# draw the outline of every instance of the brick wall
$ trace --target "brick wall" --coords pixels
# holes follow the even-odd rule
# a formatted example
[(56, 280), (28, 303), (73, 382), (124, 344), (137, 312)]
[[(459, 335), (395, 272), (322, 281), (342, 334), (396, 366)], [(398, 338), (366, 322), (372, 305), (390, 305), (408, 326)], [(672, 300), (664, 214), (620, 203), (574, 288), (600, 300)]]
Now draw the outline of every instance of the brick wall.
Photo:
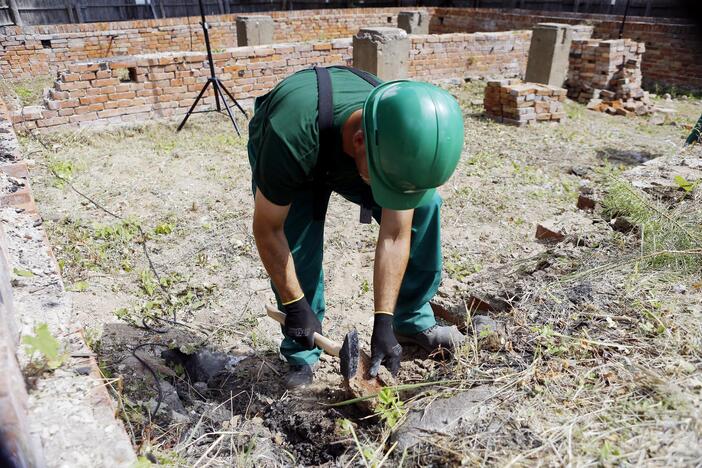
[[(120, 22), (2, 28), (0, 36), (0, 75), (7, 79), (24, 78), (57, 71), (62, 63), (107, 57), (173, 51), (202, 50), (204, 46), (198, 17)], [(642, 65), (645, 81), (702, 89), (702, 46), (694, 24), (680, 19), (630, 17), (625, 28), (625, 37), (646, 43), (648, 51)], [(419, 8), (431, 16), (430, 33), (472, 33), (530, 29), (538, 22), (591, 23), (595, 28), (594, 38), (609, 39), (618, 38), (621, 16), (532, 11), (458, 8)], [(333, 39), (353, 36), (360, 27), (375, 25), (396, 25), (397, 13), (410, 8), (367, 8), (363, 9), (310, 10), (269, 12), (276, 24), (274, 41), (280, 43)], [(228, 49), (236, 46), (235, 15), (210, 16), (212, 44), (215, 49)]]
[[(120, 22), (16, 27), (4, 27), (0, 32), (0, 75), (7, 79), (17, 79), (55, 72), (68, 62), (83, 61), (107, 57), (166, 52), (198, 51), (205, 50), (199, 17)], [(376, 9), (309, 10), (265, 13), (271, 15), (275, 22), (275, 43), (285, 43), (333, 39), (353, 36), (362, 26), (377, 25), (396, 25), (399, 8)], [(208, 17), (210, 37), (213, 50), (229, 49), (237, 46), (236, 31), (236, 15), (219, 15)]]
[[(146, 55), (69, 64), (66, 70), (60, 72), (44, 106), (29, 106), (12, 115), (17, 130), (104, 125), (108, 125), (182, 115), (193, 102), (210, 74), (205, 54), (193, 52)], [(215, 65), (219, 71), (218, 76), (237, 99), (246, 100), (265, 93), (284, 77), (298, 70), (315, 65), (351, 64), (352, 56), (351, 39), (338, 39), (333, 41), (313, 43), (277, 44), (269, 46), (241, 47), (214, 54)], [(214, 104), (212, 95), (204, 99), (205, 104)]]
[(445, 78), (488, 77), (513, 77), (522, 75), (525, 71), (532, 31), (512, 31), (495, 33), (414, 35), (410, 36), (411, 40), (409, 71), (411, 77), (424, 80), (436, 80)]
[[(205, 54), (187, 52), (136, 56), (68, 64), (65, 70), (58, 73), (58, 79), (50, 90), (43, 106), (27, 106), (11, 115), (16, 129), (24, 131), (110, 125), (183, 115), (193, 102), (209, 75)], [(524, 72), (531, 33), (527, 31), (413, 36), (409, 60), (409, 77), (425, 80), (460, 79), (467, 77), (493, 77), (516, 76)], [(265, 93), (281, 79), (298, 70), (315, 65), (352, 64), (353, 49), (350, 39), (337, 39), (332, 41), (235, 48), (214, 55), (219, 77), (238, 100), (245, 101)], [(213, 105), (212, 95), (204, 100), (206, 105)]]
[[(702, 89), (702, 44), (697, 26), (691, 22), (680, 19), (630, 17), (625, 25), (624, 37), (645, 43), (647, 51), (643, 58), (642, 69), (644, 80), (649, 86), (654, 82), (686, 88)], [(621, 16), (512, 10), (449, 8), (436, 8), (433, 13), (430, 31), (436, 33), (491, 31), (502, 31), (518, 29), (529, 29), (540, 22), (556, 22), (572, 24), (587, 23), (594, 26), (593, 38), (604, 39), (618, 39), (621, 22)]]

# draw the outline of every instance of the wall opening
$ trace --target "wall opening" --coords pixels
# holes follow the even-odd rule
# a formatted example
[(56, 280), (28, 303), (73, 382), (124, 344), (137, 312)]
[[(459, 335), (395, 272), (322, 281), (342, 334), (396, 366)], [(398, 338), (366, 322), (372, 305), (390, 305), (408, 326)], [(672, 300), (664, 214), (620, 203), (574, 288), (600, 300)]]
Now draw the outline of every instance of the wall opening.
[(42, 48), (47, 49), (53, 48), (52, 47), (52, 45), (51, 40), (47, 39), (42, 39), (41, 42)]
[(133, 82), (137, 82), (137, 75), (135, 67), (129, 67), (127, 68), (119, 68), (114, 70), (114, 76), (118, 78), (120, 82), (124, 83)]

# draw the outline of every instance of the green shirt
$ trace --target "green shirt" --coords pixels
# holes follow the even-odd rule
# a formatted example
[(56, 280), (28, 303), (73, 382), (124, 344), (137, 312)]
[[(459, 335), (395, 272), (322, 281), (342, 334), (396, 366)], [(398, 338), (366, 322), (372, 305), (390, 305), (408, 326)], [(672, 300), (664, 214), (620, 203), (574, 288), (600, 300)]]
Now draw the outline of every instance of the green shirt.
[[(298, 194), (310, 188), (319, 152), (318, 103), (316, 75), (314, 70), (308, 69), (296, 73), (283, 80), (269, 93), (256, 99), (254, 115), (249, 125), (249, 139), (248, 150), (254, 183), (267, 199), (278, 205), (289, 205)], [(348, 70), (330, 68), (333, 94), (333, 142), (331, 154), (319, 155), (330, 159), (324, 163), (329, 172), (324, 181), (331, 188), (342, 193), (364, 186), (354, 162), (342, 149), (341, 128), (352, 113), (361, 108), (373, 86)]]

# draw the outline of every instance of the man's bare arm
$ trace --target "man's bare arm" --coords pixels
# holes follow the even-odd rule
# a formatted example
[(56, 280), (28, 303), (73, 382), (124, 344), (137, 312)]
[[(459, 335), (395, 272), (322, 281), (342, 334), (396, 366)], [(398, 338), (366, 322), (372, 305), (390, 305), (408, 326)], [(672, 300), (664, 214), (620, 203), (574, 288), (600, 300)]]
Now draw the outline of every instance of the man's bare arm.
[(383, 208), (381, 219), (380, 230), (376, 247), (374, 270), (374, 289), (375, 311), (393, 312), (396, 304), (398, 295), (409, 257), (412, 221), (414, 210), (395, 211)]
[(253, 232), (261, 260), (278, 292), (283, 303), (293, 301), (300, 298), (303, 293), (297, 278), (291, 253), (284, 232), (284, 223), (291, 205), (279, 206), (269, 201), (258, 189), (255, 195), (255, 206), (253, 224)]

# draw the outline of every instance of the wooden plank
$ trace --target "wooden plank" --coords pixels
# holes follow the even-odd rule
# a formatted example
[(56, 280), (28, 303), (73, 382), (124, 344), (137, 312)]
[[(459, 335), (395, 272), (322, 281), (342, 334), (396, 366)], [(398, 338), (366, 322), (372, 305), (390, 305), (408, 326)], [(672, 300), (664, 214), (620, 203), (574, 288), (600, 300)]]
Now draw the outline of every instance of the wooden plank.
[(23, 21), (21, 16), (19, 10), (17, 3), (17, 0), (8, 0), (8, 5), (9, 9), (10, 17), (15, 25), (19, 26), (23, 26)]

